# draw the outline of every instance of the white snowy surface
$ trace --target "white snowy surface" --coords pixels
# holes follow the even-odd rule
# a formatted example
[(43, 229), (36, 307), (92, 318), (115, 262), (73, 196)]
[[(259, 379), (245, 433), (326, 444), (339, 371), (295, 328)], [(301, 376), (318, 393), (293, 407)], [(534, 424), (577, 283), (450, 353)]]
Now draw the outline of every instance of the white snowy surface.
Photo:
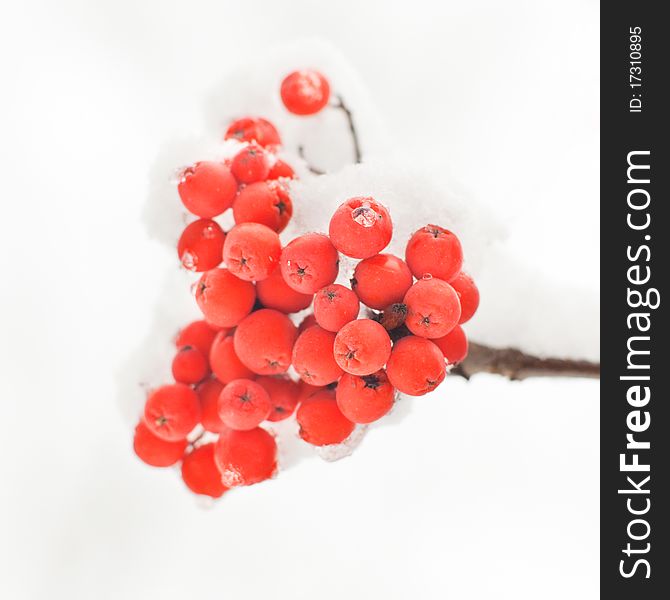
[[(8, 90), (0, 97), (3, 273), (0, 326), (1, 470), (0, 525), (0, 597), (16, 599), (163, 598), (365, 598), (595, 598), (598, 591), (598, 382), (535, 379), (513, 384), (495, 376), (448, 380), (437, 395), (399, 402), (385, 427), (372, 427), (352, 457), (333, 463), (307, 459), (266, 485), (234, 492), (208, 510), (183, 489), (176, 472), (146, 468), (130, 453), (129, 406), (118, 400), (118, 376), (143, 372), (146, 357), (137, 354), (151, 334), (194, 308), (186, 290), (171, 293), (187, 276), (174, 270), (176, 254), (147, 235), (145, 204), (159, 155), (175, 152), (175, 162), (191, 159), (177, 139), (201, 143), (202, 135), (223, 113), (240, 111), (232, 95), (202, 108), (227, 71), (248, 60), (271, 68), (283, 59), (271, 49), (307, 36), (325, 36), (338, 46), (372, 94), (355, 101), (375, 104), (388, 128), (394, 159), (449, 173), (447, 190), (458, 180), (491, 219), (475, 225), (507, 233), (483, 255), (465, 245), (485, 298), (470, 331), (491, 339), (545, 340), (560, 354), (581, 345), (585, 357), (597, 351), (598, 212), (598, 5), (595, 1), (454, 3), (296, 2), (289, 7), (267, 2), (66, 2), (30, 1), (10, 6), (0, 25), (0, 61)], [(544, 306), (555, 295), (559, 315), (536, 316), (518, 300), (518, 287), (529, 302)], [(247, 94), (256, 87), (252, 72), (239, 80)], [(504, 267), (508, 256), (520, 266), (508, 277)], [(538, 279), (554, 283), (535, 297)], [(377, 140), (377, 121), (371, 117), (369, 137)], [(321, 165), (330, 157), (309, 153), (310, 160)], [(310, 132), (281, 132), (290, 141)], [(388, 148), (369, 148), (376, 161)], [(532, 335), (517, 329), (520, 322), (534, 329)], [(572, 315), (569, 328), (561, 326), (563, 315)]]

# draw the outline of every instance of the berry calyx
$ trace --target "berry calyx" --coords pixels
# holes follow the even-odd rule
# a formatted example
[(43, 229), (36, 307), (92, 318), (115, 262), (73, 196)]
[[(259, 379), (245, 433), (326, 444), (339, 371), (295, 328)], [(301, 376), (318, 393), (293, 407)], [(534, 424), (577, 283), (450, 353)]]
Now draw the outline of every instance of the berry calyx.
[(205, 320), (198, 320), (190, 323), (179, 331), (175, 341), (175, 346), (178, 348), (185, 346), (191, 346), (197, 348), (204, 356), (208, 356), (213, 342), (218, 332), (210, 326)]
[(218, 413), (218, 400), (224, 386), (217, 378), (210, 378), (198, 385), (195, 390), (200, 401), (201, 423), (206, 430), (215, 433), (220, 433), (229, 429), (221, 420)]
[(277, 449), (274, 437), (262, 428), (257, 428), (247, 431), (230, 430), (220, 435), (215, 445), (215, 462), (221, 474), (221, 478), (224, 485), (231, 487), (256, 484), (271, 477), (277, 468), (276, 459)]
[(460, 302), (454, 289), (443, 280), (430, 278), (418, 281), (407, 292), (404, 299), (404, 303), (407, 308), (407, 316), (404, 323), (410, 331), (416, 335), (428, 338), (436, 338), (443, 337), (457, 325), (461, 314)]
[(282, 80), (280, 92), (282, 101), (289, 112), (303, 116), (315, 114), (326, 106), (330, 97), (330, 86), (327, 79), (320, 73), (314, 70), (299, 70), (291, 73)]
[(237, 183), (230, 170), (226, 165), (216, 162), (204, 161), (187, 168), (182, 172), (178, 186), (178, 192), (183, 203), (187, 210), (193, 214), (202, 218), (210, 219), (221, 214), (226, 210), (231, 207), (237, 191)]
[(477, 310), (479, 305), (480, 297), (479, 291), (472, 277), (466, 273), (461, 271), (455, 278), (450, 281), (450, 284), (454, 289), (459, 297), (461, 308), (461, 316), (458, 324), (462, 324), (470, 320)]
[(371, 257), (379, 253), (390, 243), (393, 229), (392, 221), (387, 209), (370, 197), (354, 197), (341, 204), (331, 218), (329, 229), (330, 238), (336, 249), (349, 257), (363, 259)]
[(227, 269), (223, 268), (216, 268), (204, 273), (196, 285), (195, 294), (196, 300), (205, 318), (208, 322), (221, 327), (234, 327), (247, 315), (251, 312), (255, 301), (255, 289), (252, 283), (241, 280)]
[(249, 379), (238, 379), (227, 384), (222, 391), (219, 398), (218, 407), (219, 416), (225, 425), (236, 430), (250, 430), (256, 427), (269, 416), (272, 406), (269, 395), (265, 389), (257, 383)]
[(360, 308), (359, 300), (355, 293), (351, 290), (339, 284), (332, 284), (319, 290), (314, 297), (314, 315), (316, 320), (320, 327), (332, 332), (337, 332), (347, 323), (357, 318)]
[(334, 358), (333, 350), (336, 334), (315, 325), (305, 330), (297, 339), (293, 349), (292, 363), (300, 378), (307, 383), (316, 386), (323, 386), (335, 382), (341, 376), (343, 371)]
[(225, 139), (235, 139), (241, 142), (254, 142), (263, 147), (279, 146), (281, 142), (280, 136), (272, 123), (264, 118), (254, 117), (245, 117), (233, 121), (228, 128), (225, 135)]
[(348, 323), (336, 334), (334, 345), (334, 353), (336, 362), (345, 372), (355, 375), (370, 375), (380, 370), (386, 363), (391, 353), (391, 341), (388, 333), (382, 325), (370, 319), (359, 319)]
[(355, 425), (343, 415), (338, 407), (333, 391), (327, 390), (318, 392), (303, 401), (296, 414), (296, 418), (300, 427), (299, 434), (304, 441), (316, 446), (332, 445), (341, 443), (353, 432)]
[(425, 338), (410, 335), (399, 340), (395, 344), (387, 364), (386, 371), (390, 383), (401, 392), (413, 396), (421, 396), (435, 389), (444, 379), (446, 372), (444, 356), (440, 350), (432, 341)]
[(406, 293), (412, 285), (413, 281), (412, 273), (407, 265), (402, 259), (390, 254), (378, 254), (360, 261), (355, 269), (352, 281), (352, 288), (362, 303), (375, 310), (382, 310), (393, 303), (401, 303)]
[(306, 294), (314, 294), (321, 288), (335, 282), (339, 269), (339, 254), (327, 236), (319, 233), (309, 233), (293, 239), (283, 250), (280, 259), (281, 272), (287, 284), (296, 291)]
[(464, 360), (468, 353), (468, 342), (466, 334), (459, 324), (453, 330), (443, 337), (432, 340), (442, 352), (448, 364), (453, 365), (458, 363)]
[(210, 368), (219, 381), (226, 384), (236, 379), (248, 379), (254, 377), (254, 373), (250, 370), (241, 362), (234, 349), (234, 339), (232, 335), (224, 331), (219, 333), (215, 339), (212, 345), (209, 356)]
[(375, 373), (361, 377), (349, 374), (343, 375), (336, 389), (336, 400), (339, 408), (346, 418), (355, 423), (366, 424), (377, 420), (389, 412), (393, 406), (395, 390), (389, 381), (385, 371), (381, 370)]
[(209, 219), (199, 219), (186, 227), (180, 237), (177, 247), (179, 258), (183, 267), (190, 271), (203, 272), (216, 267), (221, 263), (225, 234), (221, 228), (216, 222)]
[(241, 223), (232, 228), (227, 235), (223, 250), (223, 258), (229, 271), (239, 278), (248, 281), (259, 281), (267, 278), (278, 266), (281, 253), (281, 244), (278, 234), (267, 226), (256, 223)]
[(235, 179), (240, 183), (249, 184), (265, 180), (269, 174), (270, 168), (268, 158), (263, 148), (257, 144), (251, 143), (236, 154), (232, 160), (230, 169)]
[(213, 443), (208, 443), (196, 448), (184, 457), (181, 470), (183, 480), (189, 489), (196, 494), (205, 495), (214, 498), (219, 498), (229, 489), (221, 482), (221, 474), (216, 465), (214, 458), (214, 451), (215, 447)]
[(299, 384), (290, 379), (288, 376), (261, 376), (256, 379), (256, 383), (263, 387), (269, 395), (272, 406), (272, 409), (266, 420), (274, 422), (285, 420), (293, 414), (297, 405), (301, 390)]
[(256, 283), (256, 292), (259, 300), (263, 307), (278, 310), (285, 313), (294, 313), (306, 309), (312, 302), (313, 296), (310, 294), (303, 294), (294, 290), (285, 281), (281, 273), (281, 269), (277, 268), (265, 279)]
[(134, 451), (139, 458), (145, 463), (151, 466), (158, 467), (168, 467), (178, 462), (183, 456), (187, 446), (187, 440), (183, 439), (175, 441), (167, 441), (156, 436), (147, 426), (143, 421), (140, 421), (135, 429), (133, 445)]
[(179, 383), (192, 384), (198, 383), (208, 375), (209, 371), (209, 367), (207, 359), (197, 348), (190, 346), (184, 346), (179, 349), (172, 362), (171, 368), (174, 379)]
[(177, 383), (160, 387), (152, 392), (146, 401), (144, 413), (144, 422), (153, 434), (167, 441), (176, 441), (184, 439), (198, 423), (200, 418), (200, 407), (197, 394), (185, 384)]
[(458, 237), (450, 231), (435, 225), (427, 225), (414, 233), (407, 244), (405, 257), (408, 266), (416, 278), (420, 279), (427, 274), (439, 279), (449, 282), (460, 272), (463, 261), (463, 251)]
[(233, 204), (233, 215), (236, 223), (253, 222), (265, 225), (279, 233), (284, 229), (290, 220), (293, 212), (293, 204), (288, 192), (280, 181), (264, 181), (247, 185), (241, 189)]

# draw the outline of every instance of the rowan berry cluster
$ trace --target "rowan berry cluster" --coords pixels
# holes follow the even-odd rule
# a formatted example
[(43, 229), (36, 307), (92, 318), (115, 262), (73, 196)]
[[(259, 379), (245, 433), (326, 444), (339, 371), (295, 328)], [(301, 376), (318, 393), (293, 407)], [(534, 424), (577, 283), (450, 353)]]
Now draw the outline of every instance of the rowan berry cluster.
[[(315, 447), (343, 443), (357, 426), (381, 419), (393, 406), (397, 392), (419, 397), (435, 389), (444, 379), (449, 367), (465, 359), (469, 345), (461, 325), (474, 316), (480, 297), (472, 278), (462, 271), (463, 250), (455, 233), (433, 224), (420, 228), (408, 240), (404, 259), (384, 252), (394, 236), (390, 212), (375, 197), (350, 197), (333, 213), (327, 233), (306, 232), (283, 246), (279, 237), (293, 211), (287, 180), (294, 176), (292, 169), (273, 155), (281, 140), (274, 126), (265, 119), (245, 118), (232, 123), (225, 136), (246, 143), (228, 163), (201, 162), (185, 170), (177, 190), (187, 210), (201, 218), (186, 227), (177, 245), (183, 266), (202, 273), (193, 294), (204, 318), (189, 324), (177, 335), (172, 371), (175, 382), (151, 391), (135, 435), (135, 451), (146, 464), (163, 467), (181, 462), (184, 482), (195, 493), (218, 497), (231, 487), (255, 484), (272, 476), (277, 468), (276, 439), (262, 424), (296, 417), (301, 439)], [(290, 74), (281, 85), (281, 97), (288, 111), (300, 115), (312, 114), (327, 106), (330, 90), (327, 80), (316, 72), (300, 71)], [(341, 255), (358, 260), (348, 287), (337, 282)], [(232, 207), (235, 224), (226, 234), (213, 219)]]

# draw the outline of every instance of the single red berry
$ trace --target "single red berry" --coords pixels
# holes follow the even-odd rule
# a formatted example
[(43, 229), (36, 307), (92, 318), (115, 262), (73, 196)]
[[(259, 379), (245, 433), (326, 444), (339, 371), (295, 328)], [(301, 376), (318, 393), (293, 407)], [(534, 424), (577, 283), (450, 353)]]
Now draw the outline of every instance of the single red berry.
[(314, 298), (314, 315), (317, 322), (321, 327), (329, 331), (336, 332), (340, 330), (345, 324), (357, 318), (360, 308), (359, 300), (355, 293), (351, 290), (339, 284), (332, 284), (323, 288), (317, 292)]
[(297, 115), (312, 115), (323, 109), (328, 103), (330, 96), (330, 86), (327, 79), (320, 73), (314, 70), (299, 70), (291, 73), (282, 81), (280, 93), (283, 102), (288, 111)]
[(461, 308), (461, 316), (458, 324), (462, 324), (470, 320), (477, 310), (480, 300), (480, 296), (479, 291), (472, 277), (461, 271), (455, 278), (450, 281), (450, 284), (454, 289), (459, 297)]
[(230, 170), (226, 165), (216, 162), (199, 162), (194, 165), (185, 169), (182, 173), (178, 187), (178, 192), (183, 203), (187, 210), (193, 214), (202, 218), (209, 219), (221, 214), (226, 210), (231, 207), (237, 192), (237, 183)]
[(399, 339), (395, 344), (387, 365), (386, 372), (391, 384), (402, 393), (413, 396), (421, 396), (435, 389), (444, 379), (446, 372), (444, 356), (440, 350), (432, 341), (425, 338), (414, 336), (409, 336)]
[(223, 258), (229, 271), (241, 279), (248, 281), (259, 281), (267, 278), (275, 269), (278, 265), (281, 252), (281, 244), (278, 234), (267, 226), (256, 223), (241, 223), (232, 228), (227, 235), (223, 250)]
[(452, 287), (443, 280), (430, 278), (418, 281), (407, 291), (404, 300), (407, 310), (405, 324), (412, 333), (421, 337), (432, 338), (443, 337), (457, 325), (461, 314), (460, 302), (456, 293)]
[(169, 385), (165, 385), (153, 391), (149, 396), (145, 405), (144, 416), (144, 421), (151, 432), (157, 436), (168, 441), (176, 441), (184, 439), (198, 423), (200, 418), (200, 408), (197, 395), (189, 386), (179, 383)]
[(230, 430), (220, 435), (215, 447), (215, 462), (221, 474), (223, 484), (230, 487), (256, 484), (271, 477), (276, 470), (277, 465), (276, 460), (277, 449), (274, 437), (262, 428), (257, 428), (247, 431)]
[(294, 290), (285, 282), (280, 269), (275, 269), (269, 277), (261, 281), (258, 281), (256, 285), (256, 292), (259, 300), (263, 307), (278, 310), (285, 313), (294, 313), (305, 309), (311, 304), (313, 296), (310, 294), (303, 294)]
[(355, 425), (343, 415), (338, 406), (332, 390), (318, 392), (302, 402), (296, 414), (296, 419), (300, 427), (299, 434), (301, 438), (312, 445), (321, 446), (341, 443), (353, 432)]
[(227, 384), (222, 391), (219, 398), (218, 407), (219, 416), (226, 426), (236, 430), (250, 430), (256, 427), (269, 416), (272, 406), (269, 395), (263, 387), (249, 379), (238, 379)]
[(231, 171), (233, 175), (238, 182), (248, 184), (263, 181), (267, 178), (270, 169), (268, 157), (262, 147), (252, 143), (247, 146), (238, 152), (232, 160), (231, 165)]
[(362, 303), (373, 309), (382, 310), (394, 303), (401, 303), (407, 290), (412, 286), (413, 280), (412, 274), (405, 262), (396, 256), (389, 254), (378, 254), (359, 262), (355, 269), (352, 281), (352, 288)]
[(212, 345), (209, 356), (210, 368), (217, 378), (224, 384), (226, 384), (236, 379), (249, 379), (254, 377), (254, 373), (244, 366), (235, 352), (233, 335), (229, 334), (224, 331), (217, 335)]
[(280, 137), (274, 125), (266, 119), (254, 117), (246, 117), (235, 120), (231, 123), (225, 135), (225, 139), (235, 139), (241, 142), (255, 142), (263, 147), (279, 146), (282, 143)]
[(336, 210), (331, 219), (329, 229), (330, 238), (334, 246), (341, 252), (349, 257), (363, 259), (371, 257), (382, 251), (391, 241), (393, 228), (392, 221), (387, 209), (370, 197), (355, 197), (346, 201)]
[(295, 177), (295, 173), (292, 167), (285, 162), (280, 159), (277, 159), (270, 169), (269, 174), (268, 172), (267, 180), (276, 180), (282, 178), (292, 179)]
[(245, 366), (255, 373), (261, 375), (272, 375), (286, 372), (290, 365), (293, 347), (297, 336), (297, 330), (295, 326), (287, 316), (279, 311), (268, 309), (262, 309), (254, 312), (241, 321), (234, 334), (234, 347), (237, 355)]
[(214, 457), (215, 444), (209, 443), (196, 448), (184, 457), (182, 464), (182, 479), (190, 490), (196, 494), (205, 495), (214, 498), (219, 498), (229, 489), (222, 484), (221, 474), (216, 465)]
[(336, 398), (338, 406), (346, 418), (355, 423), (366, 424), (377, 420), (389, 412), (393, 406), (395, 390), (389, 381), (385, 371), (381, 370), (375, 373), (361, 377), (349, 374), (343, 375), (336, 389)]
[(391, 341), (387, 331), (378, 323), (369, 319), (359, 319), (348, 323), (337, 333), (334, 344), (335, 360), (345, 372), (355, 375), (370, 375), (380, 370), (387, 361), (391, 353)]
[(188, 270), (199, 272), (206, 271), (216, 267), (221, 263), (225, 234), (219, 225), (214, 221), (207, 219), (200, 219), (188, 225), (182, 233), (177, 246), (178, 253), (182, 266)]
[(187, 440), (183, 439), (175, 441), (167, 441), (156, 436), (147, 426), (143, 421), (140, 421), (135, 429), (133, 447), (136, 454), (143, 462), (151, 466), (158, 467), (165, 467), (170, 466), (178, 462), (183, 456), (187, 446)]
[(281, 272), (287, 284), (296, 291), (307, 294), (314, 294), (321, 288), (334, 282), (339, 270), (339, 254), (327, 236), (319, 233), (308, 233), (294, 239), (283, 249), (280, 260)]
[(457, 325), (453, 330), (443, 337), (432, 340), (442, 352), (448, 364), (456, 364), (465, 359), (468, 353), (468, 342), (467, 337), (461, 326)]
[(298, 328), (298, 334), (300, 334), (310, 327), (317, 325), (316, 318), (312, 312), (304, 317), (300, 324)]
[(241, 189), (233, 205), (233, 215), (236, 223), (251, 222), (263, 224), (280, 233), (289, 222), (293, 212), (293, 206), (289, 193), (280, 181), (264, 181), (251, 184)]
[(194, 384), (199, 382), (207, 376), (209, 372), (209, 364), (206, 356), (196, 348), (191, 346), (184, 346), (179, 349), (172, 362), (171, 368), (173, 376), (176, 382), (188, 384)]
[(342, 370), (334, 358), (333, 349), (335, 338), (335, 333), (326, 330), (316, 325), (305, 330), (297, 339), (293, 349), (292, 363), (301, 379), (312, 385), (321, 386), (335, 382), (342, 374)]
[(458, 237), (450, 231), (435, 225), (427, 225), (414, 233), (407, 244), (406, 251), (406, 262), (415, 277), (420, 280), (425, 274), (449, 282), (460, 272), (463, 260), (463, 251)]
[(224, 386), (217, 378), (209, 378), (197, 386), (195, 390), (198, 396), (200, 402), (201, 418), (201, 423), (206, 430), (215, 433), (220, 433), (229, 429), (221, 420), (218, 413), (218, 403), (219, 397)]
[(241, 280), (227, 269), (223, 268), (216, 268), (204, 273), (197, 284), (195, 294), (196, 300), (206, 320), (210, 323), (224, 327), (234, 327), (247, 315), (251, 312), (255, 301), (255, 289), (252, 283)]
[(285, 375), (281, 376), (263, 376), (256, 378), (256, 383), (263, 387), (269, 395), (272, 406), (272, 410), (267, 418), (270, 421), (276, 422), (289, 418), (293, 413), (297, 405), (301, 390), (299, 384), (295, 382)]
[(210, 326), (205, 320), (198, 320), (192, 322), (180, 330), (175, 341), (175, 346), (178, 348), (185, 346), (191, 346), (196, 348), (202, 352), (204, 356), (208, 356), (213, 342), (218, 332)]

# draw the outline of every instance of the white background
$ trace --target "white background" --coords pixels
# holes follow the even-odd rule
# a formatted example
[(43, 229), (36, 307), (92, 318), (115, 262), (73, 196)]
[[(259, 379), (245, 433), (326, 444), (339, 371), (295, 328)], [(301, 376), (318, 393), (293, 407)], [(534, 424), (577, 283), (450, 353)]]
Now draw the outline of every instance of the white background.
[(517, 250), (558, 278), (598, 288), (598, 3), (594, 1), (538, 2), (381, 2), (82, 1), (4, 3), (0, 31), (1, 307), (0, 316), (0, 597), (11, 599), (202, 598), (595, 598), (598, 591), (598, 382), (535, 380), (512, 384), (494, 376), (447, 382), (442, 394), (410, 401), (412, 412), (396, 425), (373, 430), (352, 458), (331, 464), (309, 459), (268, 484), (237, 492), (207, 511), (184, 490), (175, 472), (148, 469), (131, 454), (131, 432), (120, 411), (115, 385), (123, 360), (145, 335), (165, 269), (174, 268), (174, 257), (146, 237), (140, 218), (149, 167), (165, 138), (201, 126), (201, 97), (240, 56), (260, 56), (275, 44), (307, 36), (322, 36), (337, 45), (365, 79), (394, 138), (413, 156), (439, 156), (477, 196), (506, 211)]

